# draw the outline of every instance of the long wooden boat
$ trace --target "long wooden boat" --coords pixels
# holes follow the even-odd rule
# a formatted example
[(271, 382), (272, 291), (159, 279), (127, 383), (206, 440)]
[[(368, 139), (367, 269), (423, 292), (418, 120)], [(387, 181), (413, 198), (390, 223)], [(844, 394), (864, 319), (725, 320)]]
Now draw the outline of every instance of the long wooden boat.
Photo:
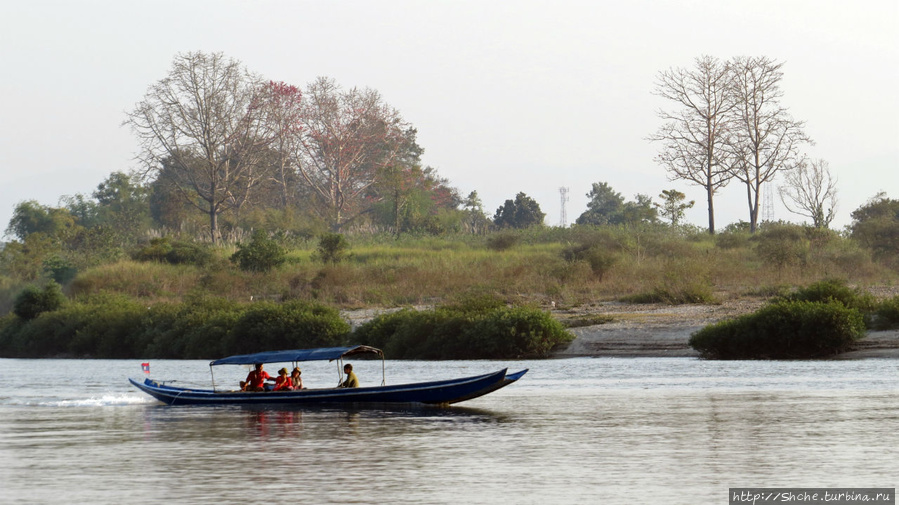
[[(292, 405), (327, 403), (399, 403), (452, 404), (478, 397), (506, 386), (520, 379), (528, 370), (511, 373), (504, 369), (493, 373), (456, 379), (395, 385), (387, 385), (384, 379), (378, 387), (308, 389), (272, 392), (248, 392), (216, 389), (213, 373), (212, 389), (204, 389), (177, 387), (152, 379), (147, 379), (142, 382), (129, 378), (131, 384), (155, 398), (169, 405), (219, 405), (223, 404), (246, 405), (271, 404)], [(219, 365), (249, 365), (259, 363), (297, 363), (316, 360), (338, 361), (338, 375), (341, 379), (343, 357), (367, 353), (381, 355), (383, 371), (383, 352), (378, 349), (366, 346), (354, 346), (300, 350), (277, 351), (227, 357), (210, 362), (210, 370)]]

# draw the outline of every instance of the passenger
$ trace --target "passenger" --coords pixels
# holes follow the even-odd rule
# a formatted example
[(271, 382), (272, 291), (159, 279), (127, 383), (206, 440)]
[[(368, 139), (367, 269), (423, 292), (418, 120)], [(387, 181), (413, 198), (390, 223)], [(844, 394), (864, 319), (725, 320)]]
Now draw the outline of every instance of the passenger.
[(292, 372), (290, 377), (292, 384), (292, 388), (295, 390), (299, 390), (304, 389), (303, 382), (301, 376), (301, 370), (297, 367), (295, 367)]
[(288, 376), (288, 372), (286, 368), (279, 369), (279, 375), (275, 380), (274, 391), (289, 391), (293, 389), (292, 385), (292, 381), (290, 376)]
[(249, 373), (245, 381), (240, 381), (241, 391), (264, 391), (265, 381), (268, 380), (274, 380), (268, 373), (263, 370), (263, 364), (257, 363), (254, 370)]
[(352, 364), (345, 364), (344, 367), (344, 372), (346, 375), (346, 380), (337, 387), (344, 388), (355, 388), (359, 387), (359, 383), (358, 379), (352, 370), (353, 370)]

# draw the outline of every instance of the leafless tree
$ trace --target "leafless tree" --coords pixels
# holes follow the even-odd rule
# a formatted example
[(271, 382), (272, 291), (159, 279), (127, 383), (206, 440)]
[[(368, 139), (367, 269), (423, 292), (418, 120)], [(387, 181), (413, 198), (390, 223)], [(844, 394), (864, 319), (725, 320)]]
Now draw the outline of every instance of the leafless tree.
[(727, 170), (731, 164), (728, 158), (733, 152), (723, 148), (729, 129), (729, 114), (735, 105), (731, 94), (729, 64), (710, 56), (697, 57), (693, 69), (673, 68), (659, 74), (654, 94), (674, 102), (677, 110), (657, 112), (665, 122), (650, 140), (660, 142), (663, 147), (655, 160), (669, 171), (671, 180), (683, 179), (705, 188), (708, 208), (709, 233), (715, 234), (714, 211), (714, 195), (717, 190), (725, 186), (734, 175)]
[(168, 76), (153, 84), (125, 121), (139, 137), (142, 149), (140, 157), (148, 169), (168, 178), (185, 200), (209, 215), (210, 236), (213, 242), (218, 239), (218, 215), (246, 201), (253, 187), (264, 178), (263, 168), (259, 161), (271, 139), (260, 94), (262, 89), (260, 79), (246, 71), (242, 64), (219, 53), (192, 52), (176, 56)]
[(829, 164), (823, 158), (809, 162), (805, 160), (793, 170), (786, 173), (784, 185), (779, 186), (778, 190), (781, 200), (790, 212), (811, 218), (814, 226), (818, 228), (827, 228), (833, 220), (838, 202), (836, 185), (837, 181), (830, 173)]
[(757, 229), (760, 197), (763, 184), (773, 180), (777, 172), (793, 170), (802, 160), (798, 149), (804, 144), (813, 143), (803, 130), (804, 122), (793, 119), (781, 104), (783, 93), (780, 86), (783, 74), (781, 68), (783, 64), (764, 57), (738, 57), (732, 61), (733, 91), (737, 105), (731, 114), (735, 122), (728, 144), (734, 158), (730, 172), (746, 186), (750, 217), (750, 229), (753, 233)]
[(383, 168), (394, 162), (406, 143), (405, 133), (411, 129), (402, 119), (397, 111), (384, 103), (376, 91), (369, 89), (342, 90), (332, 79), (322, 77), (311, 83), (303, 97), (302, 138), (296, 150), (300, 175), (321, 201), (322, 205), (316, 206), (335, 231), (366, 210), (365, 199), (368, 190), (377, 180)]

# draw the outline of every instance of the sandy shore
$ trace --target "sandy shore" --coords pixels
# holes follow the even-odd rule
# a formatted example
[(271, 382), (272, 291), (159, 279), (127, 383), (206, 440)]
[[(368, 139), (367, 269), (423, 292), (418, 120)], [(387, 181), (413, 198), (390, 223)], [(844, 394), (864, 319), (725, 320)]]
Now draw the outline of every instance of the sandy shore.
[[(579, 311), (558, 311), (554, 314), (561, 319), (577, 317), (584, 314), (602, 314), (613, 318), (612, 322), (571, 329), (577, 338), (564, 349), (557, 350), (553, 356), (558, 358), (575, 357), (695, 357), (699, 354), (688, 346), (688, 342), (691, 334), (708, 324), (757, 310), (764, 302), (760, 300), (738, 300), (725, 302), (719, 305), (632, 305), (615, 302), (604, 303)], [(883, 358), (899, 358), (899, 331), (872, 331), (850, 351), (834, 357), (838, 359)]]
[[(569, 345), (554, 352), (554, 358), (583, 357), (697, 357), (698, 353), (688, 346), (688, 342), (692, 333), (711, 323), (756, 311), (766, 302), (761, 299), (737, 299), (713, 305), (626, 304), (619, 302), (605, 302), (569, 310), (554, 310), (553, 314), (558, 320), (577, 319), (587, 317), (608, 316), (612, 322), (574, 328), (570, 330), (577, 338)], [(851, 351), (837, 355), (834, 359), (899, 358), (899, 330), (870, 332), (865, 339), (857, 343)], [(397, 309), (366, 309), (343, 312), (344, 317), (355, 327), (381, 313), (390, 312)]]

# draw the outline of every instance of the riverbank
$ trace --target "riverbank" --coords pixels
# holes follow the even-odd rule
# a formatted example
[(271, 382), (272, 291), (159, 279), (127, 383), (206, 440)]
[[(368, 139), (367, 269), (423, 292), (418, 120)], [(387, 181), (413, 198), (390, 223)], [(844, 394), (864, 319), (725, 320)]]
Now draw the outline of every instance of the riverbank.
[[(615, 302), (600, 303), (587, 309), (554, 311), (556, 317), (562, 319), (580, 317), (586, 315), (611, 317), (611, 322), (570, 329), (576, 338), (571, 344), (554, 352), (554, 358), (583, 357), (698, 357), (698, 353), (688, 345), (691, 334), (709, 324), (758, 310), (766, 301), (761, 299), (741, 299), (727, 301), (714, 305), (684, 305), (642, 304), (638, 305)], [(835, 359), (899, 358), (899, 330), (885, 331), (872, 331), (850, 351), (841, 354)]]

